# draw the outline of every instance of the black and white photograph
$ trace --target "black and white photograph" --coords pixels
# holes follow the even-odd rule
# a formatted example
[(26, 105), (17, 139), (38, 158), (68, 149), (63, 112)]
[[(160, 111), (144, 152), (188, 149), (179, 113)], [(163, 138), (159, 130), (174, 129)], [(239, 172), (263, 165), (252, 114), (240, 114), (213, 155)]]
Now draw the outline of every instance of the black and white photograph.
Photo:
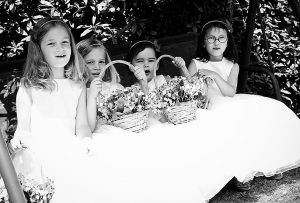
[(0, 203), (300, 203), (300, 0), (86, 0), (0, 0)]

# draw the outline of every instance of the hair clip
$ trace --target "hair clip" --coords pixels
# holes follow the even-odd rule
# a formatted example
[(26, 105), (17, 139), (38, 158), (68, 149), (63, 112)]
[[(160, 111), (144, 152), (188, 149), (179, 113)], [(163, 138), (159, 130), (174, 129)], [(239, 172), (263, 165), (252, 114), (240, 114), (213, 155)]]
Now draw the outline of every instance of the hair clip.
[(205, 24), (203, 26), (201, 30), (201, 32), (202, 34), (204, 29), (208, 24), (215, 23), (220, 23), (224, 24), (227, 29), (229, 33), (232, 33), (232, 27), (228, 20), (226, 20), (226, 23), (222, 21), (218, 20), (211, 20), (213, 21), (209, 21)]

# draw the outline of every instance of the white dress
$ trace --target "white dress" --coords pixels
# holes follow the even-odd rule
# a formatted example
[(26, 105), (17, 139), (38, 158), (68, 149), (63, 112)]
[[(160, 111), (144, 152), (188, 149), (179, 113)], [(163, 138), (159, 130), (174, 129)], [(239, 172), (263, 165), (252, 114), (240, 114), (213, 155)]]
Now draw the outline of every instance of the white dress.
[[(285, 104), (274, 99), (256, 95), (242, 94), (237, 94), (233, 97), (223, 97), (216, 84), (214, 83), (209, 92), (211, 99), (209, 109), (213, 112), (223, 115), (227, 115), (227, 119), (232, 121), (228, 128), (234, 129), (235, 138), (232, 142), (230, 147), (234, 150), (240, 166), (235, 170), (235, 176), (241, 181), (248, 181), (252, 179), (256, 176), (271, 176), (300, 166), (300, 119)], [(226, 81), (234, 64), (225, 58), (219, 62), (203, 62), (194, 59), (197, 69), (208, 69), (217, 72)]]
[(15, 156), (13, 160), (17, 173), (21, 173), (30, 179), (34, 179), (41, 183), (46, 176), (54, 181), (55, 192), (51, 203), (82, 202), (96, 202), (96, 191), (97, 180), (95, 180), (96, 168), (97, 163), (93, 161), (92, 157), (88, 155), (86, 144), (75, 135), (75, 126), (76, 110), (79, 97), (82, 91), (82, 87), (78, 84), (68, 79), (56, 79), (57, 88), (51, 92), (39, 89), (31, 88), (31, 96), (21, 85), (17, 94), (17, 112), (18, 119), (24, 118), (30, 118), (30, 130), (25, 130), (18, 126), (14, 137), (20, 137), (27, 147), (27, 149), (18, 152)]
[[(32, 89), (32, 103), (26, 90), (21, 86), (18, 92), (17, 98), (18, 118), (31, 115), (30, 132), (18, 127), (14, 137), (22, 137), (28, 148), (17, 153), (14, 159), (14, 164), (18, 173), (22, 173), (27, 177), (42, 181), (46, 176), (54, 181), (55, 192), (51, 203), (80, 202), (96, 203), (100, 202), (111, 203), (154, 203), (164, 203), (168, 202), (177, 203), (193, 203), (206, 202), (222, 189), (233, 176), (234, 163), (233, 156), (226, 151), (227, 144), (230, 140), (227, 136), (223, 136), (227, 124), (220, 124), (218, 129), (214, 123), (219, 121), (211, 112), (206, 110), (198, 111), (198, 119), (189, 123), (175, 126), (167, 123), (161, 123), (154, 118), (149, 119), (149, 130), (137, 134), (107, 125), (99, 125), (93, 136), (92, 154), (86, 154), (86, 146), (82, 141), (75, 137), (75, 117), (79, 96), (82, 90), (80, 86), (67, 79), (55, 80), (57, 84), (57, 89), (51, 92), (42, 90)], [(159, 79), (163, 82), (164, 78)]]
[[(197, 110), (197, 120), (185, 124), (175, 125), (167, 123), (162, 123), (151, 116), (148, 121), (148, 129), (140, 133), (134, 133), (110, 126), (104, 125), (99, 125), (94, 134), (94, 147), (97, 151), (94, 157), (103, 166), (98, 172), (99, 183), (97, 187), (99, 196), (101, 202), (144, 203), (164, 203), (168, 202), (177, 203), (199, 203), (206, 202), (221, 190), (234, 176), (233, 172), (236, 167), (237, 162), (231, 152), (226, 150), (228, 145), (231, 141), (230, 137), (231, 133), (226, 133), (229, 123), (224, 119), (207, 110)], [(158, 85), (166, 82), (163, 76), (158, 76)], [(154, 89), (154, 82), (149, 82), (150, 88)]]

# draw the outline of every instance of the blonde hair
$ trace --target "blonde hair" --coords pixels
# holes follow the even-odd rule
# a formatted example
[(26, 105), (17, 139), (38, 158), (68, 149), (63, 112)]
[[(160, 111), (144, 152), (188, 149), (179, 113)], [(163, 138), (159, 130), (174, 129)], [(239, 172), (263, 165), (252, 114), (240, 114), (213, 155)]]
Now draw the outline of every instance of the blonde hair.
[[(77, 43), (77, 48), (79, 52), (83, 58), (88, 54), (95, 48), (99, 48), (104, 49), (105, 53), (105, 60), (106, 64), (112, 61), (108, 53), (106, 47), (103, 45), (104, 44), (97, 39), (93, 38), (87, 38), (89, 39), (85, 39)], [(120, 83), (120, 77), (114, 65), (111, 65), (106, 71), (104, 76), (103, 79), (105, 81), (110, 81), (114, 83)]]
[(27, 57), (24, 70), (23, 77), (24, 85), (27, 87), (37, 87), (37, 88), (53, 90), (56, 86), (54, 80), (52, 69), (44, 58), (40, 45), (42, 40), (49, 30), (56, 26), (62, 26), (67, 32), (70, 38), (71, 54), (69, 62), (65, 65), (65, 77), (70, 79), (76, 82), (86, 82), (88, 78), (88, 72), (86, 68), (82, 64), (82, 59), (78, 53), (72, 33), (69, 28), (67, 24), (61, 19), (57, 17), (48, 17), (42, 19), (34, 26), (30, 36), (30, 39), (28, 47)]

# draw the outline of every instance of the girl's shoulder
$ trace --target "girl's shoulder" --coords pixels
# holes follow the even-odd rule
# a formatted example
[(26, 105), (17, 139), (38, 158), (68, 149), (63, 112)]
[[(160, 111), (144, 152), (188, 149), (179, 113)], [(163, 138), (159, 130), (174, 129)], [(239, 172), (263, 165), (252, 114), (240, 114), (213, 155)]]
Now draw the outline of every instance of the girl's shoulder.
[(232, 65), (236, 64), (234, 61), (230, 60), (225, 57), (224, 56), (222, 62), (224, 63), (232, 66)]
[(23, 76), (20, 80), (19, 88), (22, 88), (29, 89), (33, 87), (29, 84), (31, 84), (29, 80), (24, 77)]
[(208, 60), (203, 58), (194, 58), (193, 60), (192, 58), (191, 64), (195, 64), (193, 65), (197, 68), (195, 69), (199, 69), (200, 67), (202, 68), (206, 68), (204, 67), (209, 66)]
[(235, 62), (231, 60), (228, 60), (228, 59), (224, 57), (222, 61), (224, 66), (225, 67), (229, 67), (227, 68), (231, 70), (232, 69), (239, 69), (239, 67), (238, 63)]

